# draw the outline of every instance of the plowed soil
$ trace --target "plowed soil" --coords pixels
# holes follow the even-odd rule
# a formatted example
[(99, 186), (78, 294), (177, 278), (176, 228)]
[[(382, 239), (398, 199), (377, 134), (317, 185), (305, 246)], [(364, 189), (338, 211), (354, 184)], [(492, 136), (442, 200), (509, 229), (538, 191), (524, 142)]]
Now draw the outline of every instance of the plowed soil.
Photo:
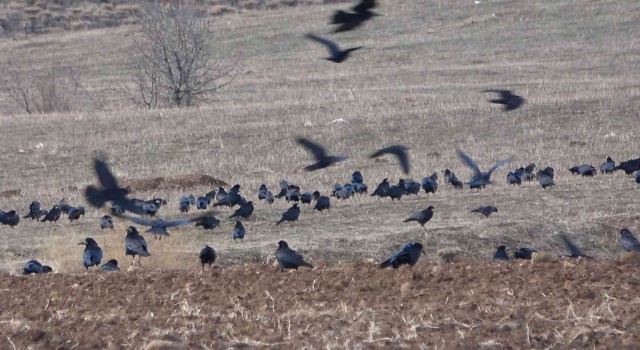
[(639, 323), (640, 319), (639, 276), (634, 257), (619, 260), (575, 260), (491, 262), (463, 261), (448, 264), (422, 261), (413, 268), (379, 270), (373, 263), (322, 265), (314, 269), (281, 273), (271, 265), (250, 265), (212, 268), (204, 271), (122, 271), (117, 273), (59, 274), (23, 277), (5, 275), (0, 279), (1, 349), (81, 349), (139, 349), (154, 339), (167, 338), (178, 339), (193, 349), (269, 347), (276, 348), (512, 348), (640, 348)]

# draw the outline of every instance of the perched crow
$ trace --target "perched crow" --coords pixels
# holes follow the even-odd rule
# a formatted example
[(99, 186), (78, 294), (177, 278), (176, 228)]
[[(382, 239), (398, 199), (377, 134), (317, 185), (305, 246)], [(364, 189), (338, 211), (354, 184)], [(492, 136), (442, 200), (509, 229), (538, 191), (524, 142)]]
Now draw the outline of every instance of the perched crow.
[(492, 173), (498, 168), (509, 161), (510, 161), (510, 158), (500, 160), (492, 167), (488, 171), (484, 172), (481, 171), (477, 163), (460, 149), (456, 150), (458, 156), (463, 162), (466, 165), (472, 169), (474, 173), (470, 180), (467, 184), (473, 189), (478, 189), (483, 188), (487, 185), (492, 183), (490, 179)]
[(481, 214), (483, 216), (481, 217), (486, 217), (488, 218), (491, 214), (495, 212), (496, 212), (497, 214), (498, 210), (495, 206), (488, 205), (490, 206), (482, 206), (476, 209), (472, 210), (472, 212), (476, 212)]
[(624, 250), (628, 251), (626, 252), (633, 251), (640, 251), (640, 241), (627, 229), (625, 228), (620, 231), (620, 243)]
[(498, 247), (493, 257), (494, 260), (510, 260), (510, 259), (506, 251), (506, 246), (502, 245)]
[(313, 198), (312, 194), (308, 192), (305, 192), (301, 194), (300, 199), (301, 203), (310, 205), (313, 199)]
[(375, 191), (370, 195), (372, 196), (386, 197), (386, 192), (390, 187), (389, 181), (386, 177), (377, 187)]
[(7, 212), (0, 211), (0, 223), (3, 225), (8, 225), (12, 227), (12, 228), (19, 224), (20, 220), (20, 216), (15, 210), (11, 210)]
[(254, 211), (254, 207), (252, 201), (249, 201), (244, 204), (243, 204), (229, 217), (230, 219), (236, 217), (248, 218), (252, 215)]
[(68, 213), (68, 218), (70, 222), (71, 222), (75, 220), (77, 221), (78, 220), (80, 216), (84, 216), (85, 214), (85, 208), (82, 206), (78, 206), (80, 207), (75, 207), (70, 209)]
[(214, 216), (204, 216), (206, 217), (201, 217), (198, 221), (197, 220), (195, 225), (196, 227), (200, 226), (204, 228), (206, 230), (214, 229), (216, 227), (220, 224), (220, 220), (218, 219)]
[(258, 192), (258, 199), (261, 200), (265, 200), (268, 192), (270, 192), (265, 184), (263, 184), (259, 187)]
[(371, 11), (376, 5), (375, 0), (362, 0), (359, 4), (352, 8), (353, 13), (340, 10), (335, 12), (330, 23), (333, 24), (341, 24), (334, 32), (343, 32), (353, 30), (372, 18), (380, 15)]
[(281, 272), (287, 269), (293, 269), (297, 270), (301, 266), (312, 268), (314, 266), (306, 262), (305, 263), (303, 256), (294, 250), (290, 249), (286, 241), (281, 240), (278, 243), (279, 246), (275, 253)]
[(351, 183), (354, 184), (362, 184), (364, 183), (364, 179), (362, 173), (359, 171), (355, 171), (351, 176)]
[(392, 146), (386, 147), (378, 150), (369, 156), (372, 158), (376, 158), (386, 154), (391, 154), (397, 157), (400, 164), (404, 173), (408, 175), (410, 168), (408, 156), (408, 152), (409, 148), (403, 145), (394, 145)]
[(300, 210), (297, 203), (294, 203), (293, 206), (283, 213), (281, 218), (277, 223), (276, 225), (278, 225), (285, 221), (291, 222), (291, 223), (298, 220), (300, 214)]
[(30, 204), (29, 209), (29, 213), (22, 218), (28, 218), (33, 220), (37, 220), (39, 221), (42, 216), (46, 216), (48, 212), (45, 210), (41, 209), (41, 205), (39, 201), (34, 201)]
[(514, 110), (518, 108), (523, 104), (524, 100), (525, 99), (520, 96), (512, 94), (510, 90), (494, 89), (482, 90), (482, 92), (488, 92), (499, 93), (501, 97), (500, 99), (494, 99), (489, 101), (496, 104), (500, 104), (504, 105), (503, 107), (503, 111), (510, 111)]
[(85, 249), (83, 253), (83, 264), (87, 271), (89, 267), (94, 266), (99, 266), (102, 259), (103, 254), (102, 250), (94, 239), (90, 238), (85, 238), (87, 239), (77, 244), (81, 245), (85, 245)]
[(114, 226), (112, 217), (108, 215), (104, 215), (100, 220), (100, 225), (101, 229), (109, 228), (114, 229)]
[(103, 271), (119, 271), (120, 269), (118, 266), (118, 261), (115, 259), (111, 259), (104, 264), (100, 266), (100, 270)]
[(425, 209), (421, 211), (415, 213), (410, 216), (406, 219), (405, 218), (404, 222), (408, 222), (415, 221), (419, 223), (423, 228), (425, 224), (425, 223), (429, 222), (433, 216), (433, 212), (434, 206), (430, 206)]
[(454, 172), (448, 169), (444, 169), (444, 174), (445, 182), (446, 182), (452, 185), (454, 188), (461, 189), (463, 188), (463, 184), (457, 177)]
[(513, 185), (521, 185), (522, 181), (521, 177), (516, 173), (510, 171), (507, 176), (507, 183)]
[(125, 255), (130, 255), (133, 257), (131, 265), (133, 265), (135, 261), (135, 256), (138, 255), (139, 257), (138, 261), (141, 266), (141, 257), (147, 257), (151, 255), (148, 250), (148, 246), (146, 241), (143, 236), (141, 236), (136, 228), (132, 226), (129, 226), (126, 231), (125, 244)]
[(210, 198), (205, 196), (203, 197), (198, 197), (196, 201), (196, 208), (200, 210), (206, 210), (208, 206), (210, 203)]
[(536, 166), (534, 163), (531, 163), (525, 167), (523, 172), (522, 179), (530, 182), (534, 180), (535, 178), (533, 171), (534, 171)]
[(199, 258), (202, 266), (202, 270), (204, 270), (205, 263), (206, 264), (208, 264), (210, 268), (212, 264), (214, 264), (217, 257), (216, 253), (214, 249), (207, 245), (205, 245), (205, 247), (200, 251)]
[(575, 175), (588, 176), (595, 176), (597, 172), (597, 170), (594, 166), (587, 164), (583, 164), (581, 165), (572, 167), (568, 169), (571, 173)]
[(531, 260), (533, 256), (534, 255), (532, 254), (537, 252), (537, 250), (525, 247), (521, 248), (520, 248), (514, 252), (514, 258), (519, 259)]
[(235, 243), (236, 239), (239, 239), (243, 241), (244, 241), (244, 237), (246, 232), (245, 228), (242, 223), (243, 222), (238, 221), (237, 220), (234, 228), (232, 232), (232, 237)]
[(423, 178), (421, 182), (422, 189), (427, 193), (436, 193), (438, 186), (438, 177), (437, 173), (434, 172), (431, 176)]
[(190, 202), (189, 198), (186, 196), (184, 196), (180, 198), (179, 204), (179, 208), (180, 212), (185, 213), (189, 212), (191, 203)]
[[(315, 163), (304, 168), (308, 171), (313, 171), (326, 168), (347, 158), (343, 156), (332, 156), (328, 155), (324, 147), (307, 139), (303, 138), (299, 138), (295, 140), (306, 149), (311, 152), (315, 159)], [(345, 56), (342, 60), (346, 59)], [(348, 52), (345, 54), (348, 55)]]
[(390, 186), (386, 191), (384, 197), (390, 197), (393, 201), (396, 199), (401, 200), (402, 197), (405, 193), (405, 183), (404, 179), (400, 179), (398, 184), (393, 186)]
[(404, 179), (404, 186), (405, 194), (409, 196), (413, 194), (417, 195), (420, 191), (421, 187), (420, 183), (419, 183), (412, 179)]
[(600, 165), (600, 169), (601, 173), (605, 173), (607, 174), (612, 173), (615, 171), (616, 165), (615, 161), (610, 157), (607, 157), (606, 162)]
[(402, 265), (409, 264), (407, 265), (413, 266), (417, 263), (423, 251), (423, 245), (420, 243), (407, 243), (402, 246), (400, 250), (392, 255), (391, 257), (380, 264), (380, 268), (385, 268), (390, 266), (396, 269)]
[[(309, 33), (305, 36), (308, 38), (324, 45), (329, 50), (330, 56), (324, 59), (336, 63), (340, 63), (344, 61), (349, 57), (351, 52), (358, 50), (362, 48), (361, 46), (349, 48), (342, 51), (335, 42)], [(334, 163), (345, 159), (342, 157), (338, 157), (333, 161), (326, 163), (318, 159), (318, 163), (315, 164), (306, 168), (309, 171), (317, 170), (330, 165)], [(312, 151), (317, 158), (318, 158), (314, 151)], [(324, 152), (324, 148), (320, 150)], [(323, 164), (327, 164), (323, 166)]]
[(62, 213), (62, 211), (58, 205), (54, 205), (53, 207), (48, 213), (42, 220), (41, 222), (57, 222), (60, 217)]
[(537, 179), (538, 177), (538, 182), (539, 182), (543, 189), (545, 189), (548, 187), (556, 185), (553, 179), (554, 177), (554, 169), (550, 167), (546, 167), (545, 169), (541, 170), (539, 170), (536, 174)]
[(613, 169), (616, 170), (622, 170), (628, 175), (630, 175), (635, 172), (640, 170), (640, 158), (637, 158), (622, 162), (617, 166)]
[(320, 196), (316, 201), (316, 203), (313, 209), (321, 212), (324, 210), (330, 209), (331, 207), (330, 202), (330, 198), (326, 196)]
[(27, 275), (30, 274), (36, 274), (47, 273), (52, 272), (52, 268), (46, 265), (42, 265), (38, 260), (30, 260), (24, 265), (23, 270), (23, 274)]

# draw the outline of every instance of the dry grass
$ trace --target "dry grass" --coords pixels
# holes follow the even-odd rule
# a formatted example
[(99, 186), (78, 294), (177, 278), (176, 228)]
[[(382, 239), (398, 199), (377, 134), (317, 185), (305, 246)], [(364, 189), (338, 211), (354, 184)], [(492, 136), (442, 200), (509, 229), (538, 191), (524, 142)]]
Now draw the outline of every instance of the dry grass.
[[(282, 177), (307, 189), (328, 192), (334, 182), (346, 182), (353, 170), (360, 169), (371, 187), (387, 176), (395, 181), (402, 175), (393, 160), (371, 161), (366, 155), (377, 147), (400, 142), (411, 147), (412, 177), (418, 179), (447, 167), (455, 170), (462, 179), (471, 174), (454, 155), (456, 146), (465, 150), (487, 169), (496, 158), (514, 155), (510, 168), (531, 162), (558, 169), (557, 184), (550, 192), (528, 184), (515, 189), (504, 183), (506, 168), (495, 172), (495, 185), (477, 194), (442, 186), (437, 195), (403, 200), (400, 204), (364, 197), (334, 203), (333, 211), (320, 215), (304, 207), (299, 224), (274, 226), (287, 204), (259, 205), (249, 222), (246, 243), (234, 244), (231, 238), (232, 221), (228, 220), (213, 234), (189, 227), (175, 230), (170, 239), (151, 243), (152, 257), (142, 262), (153, 267), (194, 267), (198, 249), (207, 242), (219, 252), (221, 264), (268, 260), (282, 238), (314, 260), (345, 261), (380, 258), (407, 240), (421, 240), (431, 258), (442, 248), (458, 247), (462, 255), (487, 258), (498, 244), (527, 245), (556, 254), (563, 249), (557, 234), (568, 233), (590, 254), (601, 257), (619, 254), (616, 235), (620, 226), (638, 229), (637, 185), (622, 174), (585, 179), (572, 177), (565, 168), (585, 161), (598, 165), (610, 154), (618, 161), (638, 156), (639, 65), (635, 17), (640, 5), (632, 1), (574, 1), (501, 3), (488, 1), (472, 2), (382, 1), (380, 10), (384, 15), (355, 32), (331, 36), (344, 45), (366, 46), (345, 64), (336, 65), (323, 61), (324, 49), (302, 37), (304, 32), (327, 33), (327, 17), (337, 6), (329, 5), (226, 16), (212, 21), (219, 43), (216, 53), (240, 53), (242, 72), (233, 84), (218, 93), (210, 104), (191, 109), (144, 111), (129, 108), (128, 98), (120, 93), (133, 83), (125, 59), (131, 51), (133, 27), (89, 31), (0, 41), (0, 63), (30, 56), (44, 67), (51, 61), (74, 64), (88, 80), (84, 84), (107, 101), (110, 111), (43, 115), (2, 114), (0, 120), (2, 128), (0, 190), (22, 189), (19, 197), (0, 198), (0, 210), (15, 208), (23, 214), (33, 198), (49, 207), (64, 197), (72, 204), (82, 203), (80, 188), (95, 181), (89, 165), (93, 150), (107, 150), (116, 174), (129, 179), (207, 173), (228, 183), (242, 183), (244, 194), (256, 200), (256, 188), (264, 182), (274, 190)], [(43, 259), (59, 271), (80, 271), (81, 247), (73, 244), (86, 236), (96, 237), (108, 256), (123, 259), (124, 222), (113, 232), (99, 233), (98, 219), (104, 212), (90, 209), (81, 223), (52, 225), (24, 222), (15, 229), (0, 227), (2, 266), (13, 270), (30, 258)], [(308, 174), (302, 170), (310, 158), (292, 139), (297, 135), (311, 137), (350, 158), (336, 167)], [(529, 99), (523, 109), (507, 114), (485, 102), (490, 96), (478, 92), (489, 87), (509, 87)], [(202, 194), (211, 188), (200, 187), (135, 194), (144, 198), (159, 195), (170, 201), (161, 216), (177, 217), (178, 198), (185, 193)], [(427, 230), (400, 222), (407, 214), (431, 204), (437, 211)], [(495, 204), (501, 212), (484, 221), (468, 211), (483, 204)], [(9, 101), (3, 95), (0, 105), (6, 111)], [(346, 123), (331, 123), (341, 117)]]

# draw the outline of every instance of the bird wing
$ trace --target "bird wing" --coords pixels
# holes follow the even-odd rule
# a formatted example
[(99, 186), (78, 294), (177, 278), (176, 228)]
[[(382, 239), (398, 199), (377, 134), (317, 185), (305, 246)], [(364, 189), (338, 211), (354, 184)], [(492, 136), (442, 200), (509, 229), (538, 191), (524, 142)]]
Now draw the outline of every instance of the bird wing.
[(94, 168), (100, 182), (102, 186), (107, 189), (113, 189), (118, 188), (117, 180), (113, 174), (110, 170), (108, 164), (103, 160), (96, 158), (94, 161)]
[(130, 216), (126, 215), (123, 215), (119, 217), (123, 217), (130, 221), (131, 221), (140, 225), (147, 226), (152, 226), (158, 221), (156, 220), (148, 220), (143, 218)]
[(129, 237), (125, 238), (125, 244), (127, 249), (134, 252), (138, 253), (143, 252), (147, 254), (149, 254), (148, 252), (148, 248), (146, 240), (141, 236), (137, 237)]
[(277, 256), (280, 260), (286, 264), (293, 265), (299, 265), (303, 263), (304, 259), (301, 254), (293, 250), (289, 249), (281, 249), (277, 251)]
[(376, 158), (382, 155), (387, 154), (391, 154), (395, 155), (398, 159), (405, 174), (409, 173), (409, 168), (410, 168), (408, 156), (407, 152), (409, 148), (403, 145), (394, 145), (392, 146), (386, 147), (378, 150), (369, 157), (372, 158)]
[(481, 91), (484, 92), (489, 92), (496, 93), (500, 94), (503, 99), (507, 99), (514, 95), (508, 90), (502, 89), (488, 89), (486, 90)]
[(299, 138), (298, 137), (297, 142), (304, 147), (313, 154), (316, 159), (316, 160), (320, 160), (326, 157), (326, 152), (324, 148), (320, 145), (309, 140), (304, 138)]
[(326, 46), (330, 52), (332, 56), (336, 56), (340, 54), (340, 50), (337, 44), (332, 41), (317, 36), (310, 33), (309, 33), (305, 36), (310, 39), (320, 43)]
[(376, 7), (376, 1), (374, 0), (362, 0), (359, 4), (352, 8), (353, 11), (356, 12), (360, 13), (365, 12), (375, 7)]
[(462, 161), (474, 171), (474, 176), (482, 175), (481, 174), (481, 172), (476, 162), (466, 154), (460, 149), (457, 149), (456, 152), (459, 157)]
[(498, 168), (505, 164), (506, 163), (512, 160), (512, 158), (511, 157), (504, 159), (500, 160), (492, 167), (485, 173), (488, 174), (490, 174), (489, 175)]
[(187, 218), (180, 219), (169, 221), (164, 221), (163, 227), (175, 227), (183, 225), (192, 222), (200, 220), (203, 217), (199, 216), (201, 217)]

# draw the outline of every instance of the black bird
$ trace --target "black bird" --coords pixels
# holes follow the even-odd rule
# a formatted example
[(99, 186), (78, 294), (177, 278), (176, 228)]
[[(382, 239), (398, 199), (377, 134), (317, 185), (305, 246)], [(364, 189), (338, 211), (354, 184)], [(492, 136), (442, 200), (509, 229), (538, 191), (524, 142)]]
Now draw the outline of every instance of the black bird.
[(386, 177), (377, 187), (375, 191), (370, 195), (373, 196), (377, 196), (382, 197), (386, 196), (386, 192), (390, 187), (389, 181)]
[(94, 168), (95, 172), (98, 177), (101, 187), (88, 186), (85, 190), (85, 196), (88, 202), (93, 206), (101, 209), (107, 201), (112, 201), (120, 206), (124, 209), (128, 210), (126, 197), (129, 193), (129, 190), (124, 188), (120, 188), (116, 178), (110, 170), (105, 158), (101, 155), (98, 155), (94, 160)]
[(300, 193), (300, 187), (299, 187), (295, 185), (288, 185), (284, 195), (287, 202), (293, 201), (297, 203), (300, 199), (301, 194)]
[(191, 203), (190, 202), (189, 198), (186, 196), (184, 196), (180, 198), (179, 204), (179, 208), (180, 212), (185, 213), (189, 212)]
[(80, 217), (85, 215), (85, 208), (82, 206), (78, 206), (80, 207), (74, 207), (69, 210), (68, 214), (68, 218), (70, 222), (74, 221), (75, 220), (77, 221)]
[(405, 193), (405, 189), (404, 185), (405, 185), (404, 179), (400, 179), (398, 185), (390, 186), (386, 191), (384, 197), (390, 197), (393, 201), (396, 199), (401, 200), (402, 197)]
[(120, 269), (118, 265), (118, 261), (115, 259), (111, 259), (104, 264), (100, 266), (100, 270), (103, 271), (119, 271)]
[(42, 216), (46, 216), (48, 212), (45, 210), (41, 209), (41, 205), (39, 201), (34, 201), (30, 204), (29, 209), (29, 213), (22, 218), (28, 218), (33, 220), (37, 220), (39, 221)]
[(269, 191), (267, 191), (267, 192), (264, 199), (268, 204), (273, 204), (275, 200), (275, 199), (274, 195)]
[(300, 199), (301, 203), (310, 205), (313, 199), (313, 198), (312, 194), (308, 192), (305, 192), (301, 194)]
[(353, 30), (372, 18), (380, 15), (371, 11), (376, 5), (375, 0), (362, 0), (359, 4), (352, 8), (353, 13), (340, 10), (335, 12), (332, 18), (331, 24), (341, 24), (334, 32), (343, 32)]
[(514, 110), (518, 108), (523, 104), (524, 100), (525, 99), (520, 96), (512, 94), (510, 90), (494, 89), (482, 90), (482, 92), (488, 92), (499, 93), (501, 97), (500, 99), (489, 100), (490, 102), (503, 105), (503, 111), (510, 111)]
[(507, 176), (507, 183), (513, 185), (521, 185), (522, 181), (521, 177), (516, 173), (510, 171)]
[(301, 266), (312, 268), (314, 266), (306, 262), (305, 263), (303, 256), (294, 250), (290, 249), (286, 241), (281, 240), (278, 243), (279, 246), (275, 253), (281, 272), (287, 269), (293, 269), (297, 270)]
[(259, 187), (258, 192), (258, 199), (261, 200), (265, 200), (268, 192), (270, 192), (265, 184), (263, 184)]
[[(330, 56), (325, 58), (325, 59), (336, 63), (340, 63), (346, 60), (349, 56), (351, 52), (358, 50), (362, 48), (361, 46), (349, 48), (342, 51), (335, 42), (309, 33), (305, 36), (310, 39), (320, 43), (326, 46), (329, 51)], [(339, 159), (333, 162), (339, 161), (344, 159)]]
[(550, 167), (546, 167), (545, 169), (541, 170), (539, 170), (536, 174), (538, 181), (544, 190), (548, 187), (556, 185), (553, 179), (554, 177), (554, 169)]
[(478, 189), (483, 188), (487, 185), (492, 183), (490, 178), (492, 173), (498, 168), (510, 160), (510, 158), (508, 158), (497, 161), (495, 165), (491, 167), (488, 171), (484, 172), (481, 171), (477, 163), (460, 149), (456, 150), (458, 156), (463, 162), (466, 165), (472, 169), (474, 173), (469, 182), (468, 181), (469, 186), (473, 189)]
[(30, 274), (36, 274), (47, 273), (52, 272), (52, 268), (46, 265), (42, 265), (39, 261), (35, 260), (30, 260), (24, 265), (23, 270), (23, 274), (27, 275)]
[(521, 248), (520, 248), (514, 252), (514, 258), (519, 259), (531, 260), (533, 256), (534, 255), (532, 254), (537, 252), (537, 250), (525, 247)]
[(211, 247), (207, 245), (205, 245), (205, 247), (200, 251), (199, 258), (202, 266), (202, 270), (204, 270), (205, 263), (206, 264), (208, 264), (210, 268), (212, 264), (214, 264), (217, 257), (215, 250)]
[(362, 184), (364, 183), (364, 179), (362, 173), (359, 171), (355, 171), (351, 176), (351, 183), (354, 184)]
[(100, 220), (100, 226), (102, 230), (106, 228), (109, 228), (114, 229), (114, 226), (112, 217), (108, 215), (104, 215)]
[(252, 201), (249, 201), (244, 204), (243, 204), (229, 217), (230, 219), (236, 217), (248, 218), (252, 215), (254, 211), (254, 207)]
[(620, 243), (624, 250), (628, 252), (633, 251), (640, 251), (640, 241), (627, 229), (625, 228), (620, 231)]
[(640, 183), (640, 171), (638, 171), (633, 174), (633, 175), (635, 179), (636, 183)]
[(83, 264), (87, 271), (89, 267), (94, 266), (99, 266), (102, 259), (103, 255), (102, 249), (100, 248), (95, 240), (91, 238), (85, 238), (87, 239), (77, 244), (81, 245), (85, 245), (85, 249), (83, 253)]
[(48, 213), (42, 220), (41, 222), (57, 222), (60, 217), (62, 213), (62, 211), (58, 205), (54, 205), (53, 207)]
[(3, 225), (8, 225), (12, 227), (15, 227), (20, 221), (20, 217), (18, 213), (14, 210), (11, 210), (7, 212), (0, 211), (0, 223)]
[(429, 222), (432, 219), (434, 212), (433, 213), (434, 206), (429, 206), (429, 207), (421, 211), (414, 213), (406, 219), (405, 218), (404, 222), (408, 222), (415, 221), (417, 222), (424, 228), (425, 223)]
[(407, 265), (413, 266), (417, 263), (423, 251), (423, 245), (420, 243), (407, 243), (402, 246), (400, 250), (392, 255), (391, 257), (380, 264), (380, 268), (385, 268), (390, 266), (396, 269), (402, 265), (409, 264)]
[(580, 257), (592, 259), (593, 258), (582, 253), (582, 251), (576, 246), (574, 242), (569, 239), (566, 235), (562, 234), (560, 236), (569, 252), (571, 253), (571, 255), (567, 255), (567, 257), (572, 258), (578, 258)]
[(239, 193), (240, 189), (240, 185), (234, 185), (228, 192), (220, 196), (220, 191), (216, 197), (217, 201), (213, 206), (226, 206), (233, 207), (241, 204), (245, 201)]
[(438, 177), (437, 173), (434, 172), (431, 176), (423, 178), (421, 182), (422, 189), (427, 193), (436, 193), (438, 186)]
[(616, 170), (622, 170), (628, 175), (630, 175), (635, 172), (640, 170), (640, 158), (637, 158), (622, 162), (617, 166), (613, 169)]
[(278, 221), (276, 225), (278, 225), (284, 221), (293, 222), (298, 220), (300, 213), (300, 208), (299, 208), (297, 203), (294, 203), (292, 207), (282, 214), (282, 218)]
[(66, 203), (64, 197), (58, 204), (59, 207), (63, 214), (68, 215), (69, 213), (74, 207)]
[(311, 140), (303, 138), (299, 138), (295, 140), (310, 152), (312, 153), (316, 161), (317, 162), (304, 168), (308, 171), (313, 171), (323, 169), (346, 159), (346, 157), (342, 156), (332, 156), (328, 155), (325, 149), (320, 145), (311, 141)]
[(534, 163), (531, 163), (525, 167), (523, 172), (522, 179), (530, 182), (534, 180), (535, 178), (533, 171), (534, 171), (536, 166)]
[(506, 251), (506, 246), (502, 245), (498, 247), (493, 257), (494, 260), (510, 260), (510, 259)]
[(235, 243), (236, 239), (239, 239), (243, 241), (246, 232), (245, 228), (242, 223), (243, 222), (238, 221), (237, 220), (234, 228), (232, 232), (232, 237)]
[(421, 187), (420, 183), (419, 183), (412, 179), (404, 179), (404, 184), (405, 194), (409, 196), (413, 194), (418, 195), (420, 191)]
[(408, 175), (410, 168), (408, 156), (408, 152), (409, 148), (403, 145), (394, 145), (392, 146), (386, 147), (378, 150), (369, 156), (372, 158), (376, 158), (383, 155), (387, 154), (391, 154), (397, 157), (400, 164), (404, 173)]
[(151, 255), (149, 252), (147, 243), (143, 236), (139, 234), (138, 230), (134, 226), (129, 226), (126, 231), (125, 244), (125, 255), (130, 255), (133, 257), (131, 265), (133, 265), (135, 261), (135, 257), (137, 254), (140, 258), (138, 260), (141, 266), (141, 257), (147, 257)]
[(457, 177), (454, 172), (448, 169), (444, 169), (444, 175), (445, 181), (452, 185), (454, 188), (461, 189), (463, 188), (463, 184)]
[(162, 236), (169, 236), (167, 228), (180, 226), (189, 223), (200, 220), (202, 217), (185, 218), (168, 221), (161, 219), (155, 219), (151, 220), (143, 218), (124, 215), (121, 217), (140, 225), (147, 226), (151, 227), (145, 232), (149, 233), (153, 233), (156, 239), (161, 239)]
[(197, 198), (196, 204), (196, 208), (200, 210), (206, 210), (207, 208), (210, 203), (210, 198), (205, 196), (203, 197), (201, 197)]
[(321, 212), (324, 210), (330, 209), (331, 207), (330, 202), (330, 198), (327, 196), (320, 196), (316, 201), (316, 203), (313, 209)]
[(472, 212), (476, 212), (481, 214), (483, 217), (487, 217), (488, 218), (491, 214), (495, 212), (496, 212), (497, 214), (498, 210), (495, 206), (488, 205), (490, 206), (482, 206), (476, 209), (472, 210)]
[(206, 216), (201, 218), (197, 221), (195, 225), (196, 227), (200, 226), (204, 228), (206, 230), (214, 229), (216, 227), (220, 224), (220, 220), (218, 219), (214, 216)]
[(607, 173), (605, 174), (613, 173), (615, 170), (616, 164), (614, 160), (610, 157), (608, 156), (606, 160), (607, 161), (600, 165), (600, 170), (602, 174)]
[(581, 165), (575, 166), (568, 169), (571, 173), (575, 175), (588, 176), (595, 176), (597, 172), (597, 170), (594, 166), (587, 164), (583, 164)]

